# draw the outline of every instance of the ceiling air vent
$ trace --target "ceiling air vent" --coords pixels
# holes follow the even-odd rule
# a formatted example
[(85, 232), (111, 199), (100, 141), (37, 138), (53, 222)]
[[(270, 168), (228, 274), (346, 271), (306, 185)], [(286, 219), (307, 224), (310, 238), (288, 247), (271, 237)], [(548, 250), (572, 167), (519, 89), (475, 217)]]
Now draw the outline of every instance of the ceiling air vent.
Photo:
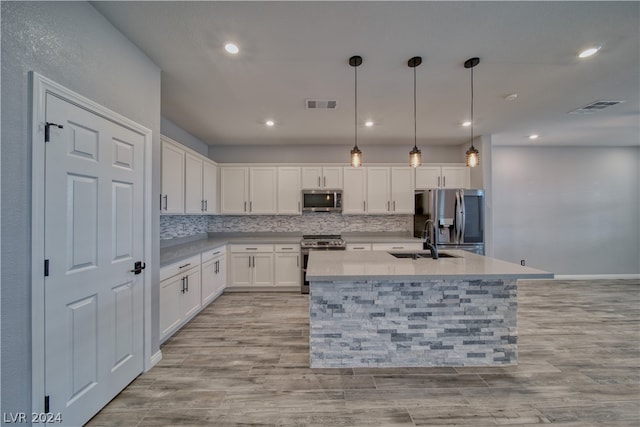
[(306, 99), (306, 109), (336, 109), (337, 105), (337, 100), (321, 99)]
[(621, 103), (625, 101), (595, 101), (595, 102), (577, 109), (569, 112), (571, 114), (592, 114), (600, 111), (607, 108)]

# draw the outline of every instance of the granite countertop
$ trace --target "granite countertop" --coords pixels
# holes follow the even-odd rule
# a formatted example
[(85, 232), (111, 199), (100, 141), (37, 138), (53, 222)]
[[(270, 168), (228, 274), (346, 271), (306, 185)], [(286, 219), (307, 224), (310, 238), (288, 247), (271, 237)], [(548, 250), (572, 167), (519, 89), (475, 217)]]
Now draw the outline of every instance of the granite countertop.
[(286, 232), (284, 233), (211, 233), (208, 235), (203, 235), (195, 239), (190, 239), (176, 240), (175, 244), (165, 242), (161, 248), (160, 253), (160, 268), (172, 263), (227, 244), (288, 244), (299, 243), (302, 237), (302, 233), (294, 233)]
[(310, 254), (307, 272), (307, 279), (311, 281), (346, 281), (371, 279), (382, 280), (404, 280), (408, 279), (421, 280), (456, 279), (531, 279), (554, 278), (552, 273), (460, 250), (443, 250), (457, 258), (442, 258), (435, 260), (430, 258), (408, 259), (402, 259), (396, 258), (385, 251), (340, 252), (330, 251), (315, 251)]
[(346, 232), (341, 235), (347, 244), (354, 243), (422, 243), (421, 239), (413, 237), (413, 235), (409, 233), (385, 232), (374, 232), (370, 233), (364, 232)]

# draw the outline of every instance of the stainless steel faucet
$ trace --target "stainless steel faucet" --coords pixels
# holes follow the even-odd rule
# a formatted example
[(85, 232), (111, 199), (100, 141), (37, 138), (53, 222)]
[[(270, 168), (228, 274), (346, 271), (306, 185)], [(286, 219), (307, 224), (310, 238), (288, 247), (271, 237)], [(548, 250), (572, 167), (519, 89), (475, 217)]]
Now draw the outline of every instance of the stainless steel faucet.
[[(435, 238), (432, 238), (435, 231), (435, 225), (432, 219), (427, 219), (424, 224), (422, 233), (422, 237), (425, 239), (423, 243), (423, 249), (430, 251), (433, 259), (438, 259), (438, 253), (437, 248), (435, 242)], [(431, 224), (431, 228), (427, 229), (428, 224)]]

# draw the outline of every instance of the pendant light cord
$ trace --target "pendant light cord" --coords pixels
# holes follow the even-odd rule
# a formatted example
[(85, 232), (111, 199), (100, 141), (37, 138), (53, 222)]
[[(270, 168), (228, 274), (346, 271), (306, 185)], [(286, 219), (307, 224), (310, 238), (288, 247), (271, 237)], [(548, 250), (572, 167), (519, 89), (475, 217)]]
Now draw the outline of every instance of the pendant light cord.
[(472, 65), (471, 70), (471, 128), (471, 147), (474, 148), (473, 143), (473, 138), (474, 132), (473, 134), (474, 118), (474, 87), (473, 68), (474, 68)]
[(355, 136), (355, 146), (357, 149), (357, 136), (358, 138), (357, 131), (357, 113), (358, 109), (357, 90), (357, 66), (354, 66), (355, 76), (354, 94), (355, 104), (354, 118)]
[(417, 127), (416, 98), (416, 68), (414, 65), (413, 70), (413, 77), (414, 83), (413, 87), (414, 103), (414, 149), (417, 149)]

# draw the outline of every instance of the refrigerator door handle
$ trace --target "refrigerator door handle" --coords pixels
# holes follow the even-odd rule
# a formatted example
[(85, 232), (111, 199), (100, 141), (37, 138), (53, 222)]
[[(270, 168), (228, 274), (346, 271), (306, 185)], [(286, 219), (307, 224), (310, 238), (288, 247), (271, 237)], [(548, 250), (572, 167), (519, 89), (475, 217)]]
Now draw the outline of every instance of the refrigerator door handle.
[(455, 192), (455, 217), (454, 240), (453, 244), (461, 244), (460, 238), (462, 225), (462, 207), (460, 199), (460, 194), (457, 189)]
[(463, 190), (460, 190), (459, 194), (461, 210), (461, 223), (460, 232), (459, 243), (465, 243), (464, 238), (465, 233), (466, 215), (466, 208), (464, 200), (464, 194)]

